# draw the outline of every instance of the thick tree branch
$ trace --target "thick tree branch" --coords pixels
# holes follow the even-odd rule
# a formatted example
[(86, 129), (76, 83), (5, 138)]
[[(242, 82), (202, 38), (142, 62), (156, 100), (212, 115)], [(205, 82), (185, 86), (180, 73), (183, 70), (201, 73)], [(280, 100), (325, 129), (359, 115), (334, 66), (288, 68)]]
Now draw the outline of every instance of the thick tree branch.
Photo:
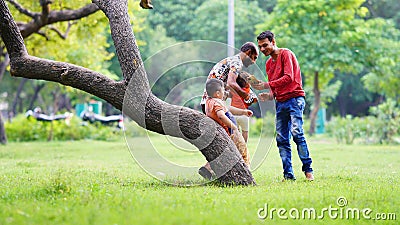
[(94, 4), (89, 4), (79, 9), (73, 10), (72, 10), (50, 11), (49, 16), (48, 22), (50, 24), (58, 22), (68, 21), (80, 19), (88, 16), (98, 11), (100, 9)]
[[(42, 13), (31, 13), (31, 17), (33, 18), (30, 22), (26, 23), (19, 24), (19, 28), (21, 33), (23, 37), (27, 37), (32, 34), (37, 32), (43, 27), (47, 25), (55, 23), (80, 19), (88, 16), (98, 11), (100, 9), (94, 4), (89, 4), (79, 9), (75, 10), (71, 10), (51, 11), (49, 7), (50, 1), (44, 1), (45, 5), (42, 6)], [(9, 0), (10, 3), (15, 1)]]
[(47, 24), (48, 22), (48, 17), (50, 10), (50, 4), (53, 2), (46, 0), (40, 0), (40, 4), (42, 7), (42, 11), (40, 16), (41, 20), (42, 25), (43, 24)]
[(6, 0), (11, 4), (21, 13), (28, 16), (29, 17), (34, 18), (40, 14), (36, 13), (30, 11), (26, 9), (21, 5), (15, 1), (13, 0)]
[(101, 74), (76, 65), (48, 60), (29, 56), (28, 56), (11, 59), (11, 73), (13, 76), (29, 78), (30, 79), (45, 80), (59, 83), (64, 85), (73, 87), (84, 91), (94, 95), (103, 99), (110, 103), (118, 109), (122, 110), (122, 106), (125, 86), (121, 82), (117, 82)]
[(27, 55), (27, 51), (22, 37), (16, 24), (12, 16), (9, 11), (8, 7), (5, 2), (6, 1), (2, 0), (0, 2), (0, 34), (2, 39), (5, 44), (8, 53), (11, 59), (21, 57)]
[[(126, 46), (126, 43), (136, 43), (136, 39), (134, 35), (130, 24), (129, 17), (125, 16), (127, 13), (127, 1), (118, 1), (114, 2), (105, 0), (92, 0), (92, 2), (96, 3), (101, 10), (105, 13), (110, 22), (111, 33), (113, 41), (115, 46)], [(132, 77), (139, 68), (143, 69), (143, 63), (138, 46), (136, 45), (129, 45), (130, 49), (124, 48), (116, 48), (116, 53), (121, 66), (125, 82), (128, 84)], [(150, 87), (147, 80), (140, 80), (144, 83), (137, 84), (143, 86), (146, 90), (150, 90)], [(146, 77), (146, 71), (142, 71), (138, 74), (142, 73)]]

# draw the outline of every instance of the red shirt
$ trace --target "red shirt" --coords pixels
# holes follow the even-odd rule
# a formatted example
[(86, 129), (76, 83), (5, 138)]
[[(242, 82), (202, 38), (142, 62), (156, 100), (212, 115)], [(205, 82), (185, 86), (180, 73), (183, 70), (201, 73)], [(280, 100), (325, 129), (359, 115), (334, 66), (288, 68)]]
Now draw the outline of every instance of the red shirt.
[(288, 49), (282, 48), (275, 62), (271, 56), (266, 63), (266, 73), (268, 77), (268, 83), (276, 101), (283, 102), (294, 97), (305, 96), (305, 93), (302, 87), (302, 81), (300, 67), (298, 63), (297, 59), (293, 52)]

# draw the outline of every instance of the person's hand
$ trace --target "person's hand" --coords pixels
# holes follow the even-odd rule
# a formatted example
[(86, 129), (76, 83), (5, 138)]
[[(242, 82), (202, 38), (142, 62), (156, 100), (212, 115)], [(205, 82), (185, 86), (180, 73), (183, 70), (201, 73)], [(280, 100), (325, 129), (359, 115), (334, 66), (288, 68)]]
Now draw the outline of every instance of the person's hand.
[(239, 130), (237, 126), (234, 125), (231, 129), (232, 129), (232, 134), (239, 134)]
[(258, 101), (257, 99), (257, 95), (252, 92), (251, 93), (250, 92), (244, 100), (244, 102), (248, 105), (254, 104), (253, 103)]
[(224, 93), (223, 100), (226, 101), (226, 100), (230, 95), (230, 91), (228, 90), (227, 89)]
[(266, 82), (260, 82), (256, 84), (251, 84), (251, 86), (257, 90), (260, 90), (269, 89), (268, 83)]
[(265, 93), (260, 93), (259, 95), (259, 99), (262, 101), (273, 100), (274, 98), (271, 92), (263, 92)]
[(247, 117), (251, 117), (253, 114), (253, 112), (251, 110), (245, 109), (244, 111), (244, 115), (249, 116)]

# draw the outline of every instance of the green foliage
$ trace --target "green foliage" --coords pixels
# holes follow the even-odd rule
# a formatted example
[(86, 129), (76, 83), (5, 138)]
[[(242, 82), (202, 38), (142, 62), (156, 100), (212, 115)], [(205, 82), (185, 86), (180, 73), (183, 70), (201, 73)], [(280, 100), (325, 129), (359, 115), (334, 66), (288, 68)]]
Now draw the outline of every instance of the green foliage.
[(383, 144), (392, 143), (396, 143), (395, 137), (400, 135), (400, 109), (398, 105), (394, 100), (388, 99), (386, 102), (378, 106), (371, 108), (371, 114), (374, 116), (362, 117), (353, 117), (349, 115), (343, 118), (333, 118), (327, 125), (327, 133), (337, 138), (337, 143), (353, 144), (356, 138), (360, 138), (364, 143), (378, 143)]
[[(329, 103), (333, 103), (331, 102), (336, 98), (338, 94), (341, 89), (342, 85), (342, 81), (341, 80), (337, 80), (329, 83), (324, 88), (325, 91), (321, 93), (321, 97), (323, 100), (323, 102), (321, 102), (321, 107), (326, 108)], [(306, 93), (308, 103), (309, 102), (314, 102), (314, 95), (313, 88), (310, 86), (305, 86), (304, 89)]]
[[(351, 114), (354, 116), (367, 116), (368, 112), (367, 108), (369, 104), (373, 104), (373, 102), (380, 96), (372, 92), (367, 89), (364, 84), (361, 80), (364, 74), (360, 74), (356, 75), (341, 73), (335, 73), (335, 78), (329, 83), (332, 83), (340, 81), (342, 84), (336, 98), (330, 103), (328, 108), (331, 114), (339, 115), (343, 116), (346, 114)], [(309, 95), (307, 95), (309, 100)]]
[(360, 137), (361, 128), (359, 126), (362, 122), (360, 118), (354, 118), (350, 115), (345, 116), (347, 117), (342, 118), (338, 117), (336, 118), (332, 118), (332, 120), (328, 123), (327, 124), (326, 129), (328, 134), (334, 136), (336, 139), (338, 143), (340, 143), (353, 144), (355, 139), (355, 138)]
[[(357, 74), (366, 69), (378, 77), (381, 83), (377, 84), (371, 84), (375, 91), (386, 93), (390, 96), (399, 88), (398, 67), (394, 62), (398, 62), (399, 52), (398, 31), (391, 22), (380, 19), (364, 20), (368, 12), (366, 7), (361, 7), (363, 0), (344, 1), (338, 0), (331, 1), (321, 0), (311, 1), (301, 0), (297, 1), (279, 0), (274, 10), (264, 23), (257, 26), (258, 33), (267, 29), (272, 31), (276, 34), (278, 46), (291, 48), (297, 54), (303, 73), (306, 77), (306, 85), (313, 86), (313, 79), (311, 79), (315, 72), (319, 72), (319, 86), (322, 92), (326, 89), (329, 82), (334, 76), (335, 71)], [(372, 75), (366, 78), (369, 81)]]
[(379, 17), (392, 20), (396, 23), (396, 27), (400, 30), (400, 2), (397, 0), (368, 0), (370, 1), (365, 1), (363, 5), (367, 7), (369, 7), (368, 8), (370, 12), (368, 16), (368, 18), (375, 18)]
[[(196, 10), (194, 14), (195, 18), (189, 23), (192, 31), (192, 39), (211, 40), (226, 43), (227, 41), (228, 6), (228, 1), (213, 0), (209, 0), (202, 3)], [(240, 0), (242, 1), (235, 1), (235, 47), (238, 48), (244, 43), (249, 41), (256, 42), (256, 37), (254, 34), (255, 24), (256, 24), (268, 17), (268, 13), (259, 7), (256, 1), (251, 1), (251, 2)]]
[(171, 0), (169, 1), (160, 1), (154, 2), (155, 9), (150, 12), (148, 18), (149, 23), (151, 27), (155, 27), (160, 26), (165, 28), (167, 36), (172, 37), (180, 41), (187, 41), (192, 40), (193, 31), (189, 25), (188, 27), (189, 22), (195, 19), (194, 11), (205, 1), (201, 0), (193, 0), (189, 1), (179, 0)]
[(275, 114), (268, 112), (267, 111), (263, 118), (252, 118), (250, 123), (249, 134), (250, 137), (273, 137), (275, 134)]
[(390, 143), (394, 141), (394, 136), (400, 134), (400, 106), (397, 102), (392, 99), (387, 99), (385, 103), (381, 104), (370, 109), (371, 114), (375, 116), (379, 122), (380, 133), (379, 137), (379, 143)]
[(6, 122), (5, 127), (8, 139), (12, 142), (40, 141), (55, 140), (63, 141), (72, 140), (92, 139), (95, 140), (114, 140), (122, 135), (122, 131), (114, 127), (105, 126), (100, 124), (83, 124), (80, 118), (72, 117), (68, 125), (64, 120), (49, 122), (36, 121), (32, 116), (27, 118), (23, 115), (19, 115), (13, 119), (12, 122)]
[[(368, 35), (365, 39), (365, 44), (372, 51), (364, 53), (365, 60), (364, 64), (368, 65), (367, 70), (367, 74), (361, 79), (368, 90), (393, 98), (398, 98), (400, 95), (398, 90), (400, 89), (400, 66), (398, 62), (400, 62), (400, 55), (398, 54), (400, 51), (400, 30), (395, 28), (393, 23), (387, 20), (379, 19), (375, 19), (373, 20), (367, 20), (366, 26), (376, 28), (370, 30)], [(372, 44), (375, 42), (379, 43), (379, 46)]]

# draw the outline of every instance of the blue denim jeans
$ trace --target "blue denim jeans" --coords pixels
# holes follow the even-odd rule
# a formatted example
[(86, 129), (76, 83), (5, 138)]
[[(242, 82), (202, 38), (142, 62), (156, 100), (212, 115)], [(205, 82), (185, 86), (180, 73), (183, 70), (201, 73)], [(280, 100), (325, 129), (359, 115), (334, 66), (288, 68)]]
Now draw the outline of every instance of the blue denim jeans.
[(313, 171), (311, 167), (312, 160), (310, 156), (303, 130), (303, 113), (305, 105), (305, 101), (304, 97), (297, 97), (288, 100), (284, 102), (276, 102), (276, 131), (277, 133), (276, 140), (283, 166), (283, 170), (284, 178), (289, 179), (295, 179), (292, 167), (290, 138), (293, 136), (293, 139), (297, 146), (297, 151), (300, 158), (302, 162), (302, 171), (306, 173), (307, 172), (311, 172)]

